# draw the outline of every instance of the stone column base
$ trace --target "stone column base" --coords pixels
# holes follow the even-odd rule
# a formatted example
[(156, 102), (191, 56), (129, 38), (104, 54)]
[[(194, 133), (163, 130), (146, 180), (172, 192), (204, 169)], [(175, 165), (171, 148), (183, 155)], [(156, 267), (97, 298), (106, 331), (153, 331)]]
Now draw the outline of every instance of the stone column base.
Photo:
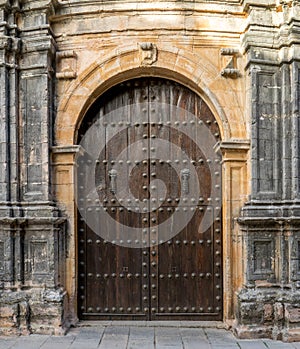
[(64, 334), (67, 321), (65, 309), (67, 309), (67, 297), (65, 289), (66, 231), (65, 218), (58, 216), (58, 210), (53, 206), (41, 203), (37, 203), (30, 205), (22, 206), (23, 217), (16, 217), (0, 218), (0, 335), (14, 335), (35, 333), (40, 334)]
[(233, 327), (235, 334), (241, 339), (264, 338), (270, 338), (276, 340), (282, 340), (286, 342), (300, 341), (300, 290), (284, 289), (280, 287), (267, 287), (265, 288), (255, 288), (243, 289), (238, 296), (238, 302), (239, 306), (236, 323)]
[(64, 310), (66, 297), (66, 293), (60, 289), (29, 289), (25, 290), (7, 290), (0, 292), (0, 335), (52, 334), (55, 335), (61, 335), (65, 334), (66, 328), (64, 322)]

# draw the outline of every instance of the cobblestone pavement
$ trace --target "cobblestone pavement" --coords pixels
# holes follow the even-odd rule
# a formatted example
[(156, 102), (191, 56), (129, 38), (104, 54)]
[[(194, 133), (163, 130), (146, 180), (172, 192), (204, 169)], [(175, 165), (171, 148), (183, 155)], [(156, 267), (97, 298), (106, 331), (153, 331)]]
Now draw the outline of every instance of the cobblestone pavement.
[(190, 328), (183, 325), (179, 326), (160, 325), (155, 327), (151, 323), (145, 326), (137, 325), (128, 325), (111, 323), (109, 324), (98, 324), (91, 326), (82, 326), (72, 329), (64, 336), (35, 335), (16, 337), (0, 337), (0, 349), (104, 349), (268, 349), (300, 349), (300, 342), (294, 343), (284, 343), (280, 341), (273, 341), (268, 339), (252, 340), (239, 340), (235, 338), (231, 332), (223, 329), (209, 328)]

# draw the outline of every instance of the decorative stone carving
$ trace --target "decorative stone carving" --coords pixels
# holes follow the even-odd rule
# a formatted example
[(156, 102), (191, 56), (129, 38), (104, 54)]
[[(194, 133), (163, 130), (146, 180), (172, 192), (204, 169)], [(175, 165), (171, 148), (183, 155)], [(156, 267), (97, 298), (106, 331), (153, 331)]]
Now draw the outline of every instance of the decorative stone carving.
[(157, 61), (157, 49), (156, 45), (150, 42), (143, 42), (145, 43), (140, 43), (140, 57), (141, 65), (151, 65)]
[(71, 50), (67, 51), (57, 52), (56, 56), (56, 60), (57, 68), (56, 78), (61, 79), (72, 79), (76, 78), (77, 74), (77, 56), (75, 52)]
[(239, 55), (239, 50), (230, 48), (224, 48), (222, 49), (221, 50), (221, 55), (224, 56), (229, 56), (229, 61), (225, 67), (221, 72), (221, 74), (223, 77), (227, 77), (235, 79), (241, 76), (239, 69), (237, 67), (237, 58)]

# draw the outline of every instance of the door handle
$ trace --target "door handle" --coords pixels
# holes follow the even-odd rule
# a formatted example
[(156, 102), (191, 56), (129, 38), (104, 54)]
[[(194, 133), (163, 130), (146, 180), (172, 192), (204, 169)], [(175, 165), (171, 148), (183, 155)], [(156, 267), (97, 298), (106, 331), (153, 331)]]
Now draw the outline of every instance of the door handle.
[(183, 193), (187, 195), (188, 193), (189, 195), (189, 186), (190, 170), (186, 168), (182, 170), (181, 171), (182, 188)]
[(109, 171), (109, 175), (111, 183), (110, 190), (113, 194), (116, 194), (117, 189), (117, 185), (116, 181), (117, 177), (117, 171), (114, 169), (113, 169)]

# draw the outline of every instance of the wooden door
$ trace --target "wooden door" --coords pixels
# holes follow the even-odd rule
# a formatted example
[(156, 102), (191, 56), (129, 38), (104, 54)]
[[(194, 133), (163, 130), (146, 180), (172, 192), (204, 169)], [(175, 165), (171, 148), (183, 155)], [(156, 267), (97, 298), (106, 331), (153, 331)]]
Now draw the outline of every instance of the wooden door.
[[(84, 138), (91, 126), (97, 129), (88, 139), (84, 146), (96, 148), (100, 138), (103, 145), (94, 160), (83, 156), (85, 167), (79, 166), (78, 178), (82, 178), (78, 187), (79, 218), (78, 223), (78, 276), (79, 318), (84, 319), (150, 319), (222, 320), (222, 245), (221, 222), (221, 166), (220, 157), (213, 149), (219, 138), (219, 129), (211, 111), (200, 97), (188, 89), (172, 81), (155, 78), (142, 78), (123, 83), (113, 88), (103, 95), (91, 109), (79, 131), (79, 140)], [(95, 173), (94, 180), (97, 195), (92, 199), (87, 197), (85, 190), (89, 185), (89, 165), (95, 161), (96, 165), (92, 169)]]

